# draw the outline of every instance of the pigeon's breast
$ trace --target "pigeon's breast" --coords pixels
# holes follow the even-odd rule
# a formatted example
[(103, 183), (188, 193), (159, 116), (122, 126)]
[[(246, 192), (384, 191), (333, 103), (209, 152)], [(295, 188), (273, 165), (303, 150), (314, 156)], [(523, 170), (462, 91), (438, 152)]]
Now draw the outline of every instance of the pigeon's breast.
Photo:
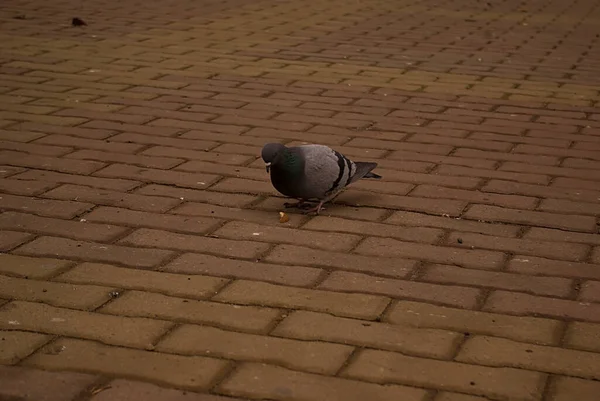
[(277, 191), (284, 195), (292, 198), (309, 200), (310, 199), (316, 199), (320, 198), (322, 194), (317, 194), (314, 190), (310, 190), (310, 186), (307, 186), (303, 179), (302, 173), (296, 176), (287, 172), (276, 169), (271, 169), (271, 183)]

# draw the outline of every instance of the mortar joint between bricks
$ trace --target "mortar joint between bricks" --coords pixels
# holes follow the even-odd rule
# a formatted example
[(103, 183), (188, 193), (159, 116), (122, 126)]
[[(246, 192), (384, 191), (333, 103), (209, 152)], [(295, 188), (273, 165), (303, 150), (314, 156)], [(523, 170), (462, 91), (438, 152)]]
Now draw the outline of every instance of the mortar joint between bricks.
[[(331, 274), (335, 270), (331, 269), (327, 269), (323, 268), (322, 271), (316, 279), (308, 288), (316, 290), (322, 290), (316, 287), (320, 286)], [(340, 270), (338, 271), (342, 271), (344, 270)]]
[[(123, 288), (117, 288), (112, 291), (108, 293), (109, 297), (107, 300), (96, 307), (89, 310), (91, 312), (101, 313), (100, 310), (115, 300), (122, 297), (125, 294), (130, 291), (134, 291), (134, 290)], [(111, 296), (112, 293), (118, 294), (115, 296)]]
[(477, 295), (475, 308), (472, 310), (478, 311), (482, 311), (488, 299), (494, 290), (491, 288), (481, 288), (481, 292), (479, 296), (478, 297)]
[(44, 277), (43, 279), (46, 280), (53, 282), (62, 275), (70, 271), (81, 264), (86, 262), (69, 261), (69, 263), (65, 266), (55, 271), (50, 275)]
[(580, 295), (581, 289), (586, 280), (587, 279), (581, 278), (573, 278), (572, 288), (571, 293), (568, 299), (571, 299), (576, 300), (579, 295)]
[(213, 380), (210, 386), (208, 386), (208, 392), (211, 394), (220, 394), (218, 389), (222, 383), (234, 373), (240, 364), (247, 363), (243, 361), (236, 361), (224, 359), (220, 358), (223, 360), (227, 362), (227, 363), (216, 376)]
[(363, 349), (363, 347), (359, 346), (354, 346), (354, 348), (340, 367), (333, 375), (335, 377), (342, 377), (340, 376), (343, 372), (352, 362), (358, 358), (358, 356)]
[(50, 339), (47, 341), (41, 344), (36, 348), (32, 350), (29, 354), (22, 356), (15, 365), (17, 364), (21, 364), (29, 358), (34, 355), (46, 348), (51, 346), (62, 336), (56, 335), (51, 335)]
[(221, 303), (228, 303), (226, 302), (221, 301), (217, 300), (214, 300), (214, 298), (224, 291), (229, 287), (235, 282), (240, 280), (244, 280), (246, 279), (228, 278), (227, 279), (228, 281), (214, 292), (211, 296), (206, 296), (208, 297), (204, 298), (205, 301), (209, 301)]
[(417, 260), (415, 266), (407, 277), (408, 281), (420, 282), (421, 277), (422, 279), (424, 275), (427, 268), (431, 263), (425, 261), (419, 260)]
[(177, 329), (183, 325), (185, 323), (177, 322), (171, 322), (173, 323), (169, 326), (167, 328), (164, 332), (160, 334), (152, 341), (151, 345), (152, 346), (146, 350), (154, 350), (158, 344), (166, 338)]
[[(275, 331), (282, 321), (283, 321), (292, 314), (296, 310), (292, 309), (282, 309), (280, 314), (269, 324), (263, 335), (270, 336), (272, 336), (273, 332)], [(276, 337), (278, 336), (273, 336)]]

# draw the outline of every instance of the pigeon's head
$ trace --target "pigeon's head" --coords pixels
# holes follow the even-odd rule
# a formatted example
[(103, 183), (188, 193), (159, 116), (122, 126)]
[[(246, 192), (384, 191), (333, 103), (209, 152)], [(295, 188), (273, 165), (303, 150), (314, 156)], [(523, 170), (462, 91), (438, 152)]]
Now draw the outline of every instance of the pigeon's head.
[(262, 149), (261, 156), (266, 165), (266, 171), (269, 172), (271, 164), (274, 162), (277, 156), (282, 150), (286, 149), (286, 147), (279, 143), (266, 143)]

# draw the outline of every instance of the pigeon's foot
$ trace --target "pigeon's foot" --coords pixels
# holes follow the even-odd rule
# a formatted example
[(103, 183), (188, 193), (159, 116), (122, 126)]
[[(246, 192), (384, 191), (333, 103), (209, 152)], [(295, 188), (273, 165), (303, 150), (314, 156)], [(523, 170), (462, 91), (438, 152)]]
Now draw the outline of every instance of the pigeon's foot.
[(325, 210), (324, 206), (322, 205), (326, 202), (318, 202), (320, 203), (316, 206), (312, 208), (308, 209), (303, 212), (306, 214), (313, 213), (313, 212), (317, 215), (319, 214), (321, 210)]
[(301, 200), (295, 203), (290, 203), (288, 202), (284, 203), (284, 207), (287, 208), (295, 208), (304, 209), (311, 206), (310, 205), (310, 204), (305, 201)]

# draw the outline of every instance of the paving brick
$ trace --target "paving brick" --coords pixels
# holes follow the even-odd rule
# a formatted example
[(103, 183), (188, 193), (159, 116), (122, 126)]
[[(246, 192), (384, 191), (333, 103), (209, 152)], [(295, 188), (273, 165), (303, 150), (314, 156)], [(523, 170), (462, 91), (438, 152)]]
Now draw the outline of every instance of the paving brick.
[(46, 278), (52, 276), (73, 264), (74, 263), (67, 260), (63, 260), (46, 258), (34, 258), (2, 253), (0, 255), (0, 273), (25, 278)]
[(86, 220), (92, 222), (98, 222), (130, 226), (131, 227), (144, 227), (162, 229), (191, 233), (204, 234), (212, 231), (223, 223), (222, 221), (214, 218), (203, 218), (144, 212), (127, 209), (110, 207), (105, 207), (99, 206), (92, 211), (82, 216)]
[(515, 315), (527, 315), (531, 314), (562, 318), (568, 318), (593, 322), (600, 322), (600, 305), (560, 299), (536, 296), (520, 293), (501, 291), (494, 291), (488, 298), (484, 306), (484, 310), (502, 313), (509, 313)]
[[(355, 138), (344, 145), (348, 147), (362, 148), (381, 149), (387, 151), (393, 150), (398, 151), (413, 151), (421, 153), (446, 156), (452, 151), (453, 147), (449, 145), (437, 144), (425, 144), (405, 142), (380, 140), (365, 138)], [(377, 157), (374, 153), (371, 157)]]
[(213, 234), (224, 238), (281, 243), (296, 244), (325, 250), (336, 251), (348, 251), (354, 247), (360, 240), (359, 236), (350, 234), (324, 233), (316, 231), (294, 230), (290, 228), (273, 226), (268, 226), (247, 222), (239, 222), (235, 221), (226, 224)]
[(367, 206), (391, 209), (396, 209), (422, 212), (439, 215), (446, 214), (453, 216), (459, 216), (468, 202), (445, 199), (436, 199), (412, 197), (390, 195), (377, 193), (370, 193), (353, 189), (349, 189), (336, 198), (334, 202), (354, 206)]
[(90, 399), (93, 401), (127, 401), (139, 397), (148, 400), (153, 398), (165, 401), (243, 401), (238, 399), (228, 398), (208, 394), (204, 394), (161, 387), (148, 383), (126, 380), (112, 380), (106, 388), (99, 392)]
[(483, 397), (467, 395), (463, 394), (444, 392), (439, 392), (434, 400), (437, 401), (486, 401), (489, 399)]
[[(114, 134), (116, 130), (118, 132), (123, 132), (162, 136), (174, 136), (180, 131), (176, 128), (154, 127), (148, 125), (134, 124), (129, 124), (114, 122), (103, 120), (91, 120), (80, 126), (83, 131), (86, 132), (108, 131)], [(122, 97), (125, 93), (129, 96), (133, 94), (138, 95), (132, 92), (121, 92)]]
[(351, 293), (343, 293), (282, 286), (254, 281), (239, 280), (232, 283), (213, 298), (217, 301), (250, 305), (267, 305), (275, 307), (304, 309), (325, 312), (338, 316), (352, 317), (373, 320), (383, 311), (389, 302), (388, 297)]
[(93, 309), (110, 299), (110, 292), (115, 288), (86, 285), (74, 285), (59, 283), (41, 281), (4, 276), (0, 276), (0, 297), (7, 299), (21, 300), (35, 302), (43, 302), (52, 305), (76, 309)]
[(211, 190), (226, 192), (236, 193), (259, 194), (275, 194), (276, 192), (271, 183), (265, 181), (261, 181), (237, 178), (224, 178), (216, 184), (211, 187)]
[(499, 252), (482, 250), (459, 249), (451, 247), (445, 247), (432, 245), (401, 242), (393, 239), (369, 237), (361, 242), (355, 250), (356, 253), (366, 255), (374, 255), (390, 257), (396, 257), (425, 260), (436, 263), (460, 265), (460, 266), (483, 269), (499, 269), (503, 263), (504, 259), (504, 255)]
[(163, 293), (167, 295), (195, 298), (205, 298), (213, 295), (228, 281), (223, 279), (193, 275), (172, 274), (165, 272), (146, 271), (109, 265), (92, 263), (84, 263), (75, 267), (55, 278), (56, 281), (66, 282), (78, 284), (94, 284), (129, 289), (143, 290)]
[(387, 223), (411, 226), (424, 227), (432, 227), (485, 234), (506, 237), (516, 237), (520, 230), (518, 226), (514, 226), (503, 224), (489, 224), (465, 220), (458, 218), (454, 218), (439, 216), (433, 216), (425, 214), (402, 211), (396, 211), (384, 221)]
[(0, 164), (8, 164), (23, 167), (55, 171), (64, 173), (89, 174), (104, 167), (104, 163), (93, 161), (76, 160), (66, 159), (37, 155), (32, 155), (21, 152), (17, 152), (6, 150), (0, 151)]
[(75, 400), (80, 393), (94, 384), (99, 379), (95, 376), (81, 373), (67, 372), (51, 372), (42, 370), (19, 367), (0, 366), (0, 379), (3, 383), (3, 386), (0, 390), (0, 397), (9, 400), (22, 400), (27, 401), (31, 400), (44, 401), (70, 401)]
[(23, 185), (30, 182), (36, 182), (30, 180), (37, 180), (40, 182), (46, 182), (48, 186), (52, 185), (55, 186), (62, 183), (77, 184), (100, 188), (127, 191), (132, 189), (140, 185), (138, 182), (129, 180), (115, 179), (109, 179), (85, 176), (66, 174), (55, 172), (40, 170), (29, 170), (11, 177), (22, 181), (18, 181)]
[(140, 154), (135, 155), (94, 150), (80, 150), (69, 154), (67, 157), (72, 159), (93, 160), (97, 160), (107, 162), (127, 164), (149, 168), (168, 169), (183, 163), (183, 159), (178, 159), (163, 157), (139, 155)]
[(587, 302), (600, 302), (600, 281), (587, 281), (582, 284), (578, 298), (579, 300)]
[(400, 150), (396, 150), (386, 157), (390, 160), (410, 160), (434, 163), (440, 163), (468, 167), (493, 169), (497, 164), (497, 162), (490, 158), (482, 159), (478, 159), (462, 157), (448, 156), (443, 155), (429, 154), (416, 152), (417, 146), (412, 146), (414, 149)]
[[(349, 137), (341, 135), (335, 135), (338, 133), (332, 130), (333, 132), (329, 134), (322, 134), (311, 132), (285, 131), (266, 128), (251, 128), (248, 132), (244, 133), (244, 137), (253, 137), (257, 141), (261, 141), (265, 142), (274, 138), (278, 138), (274, 141), (279, 141), (282, 139), (299, 140), (313, 143), (317, 143), (332, 146), (341, 145), (349, 140)], [(322, 110), (309, 110), (295, 109), (303, 113), (314, 114)], [(246, 107), (254, 107), (254, 105), (247, 105)], [(264, 106), (271, 109), (274, 106)]]
[(70, 219), (92, 208), (93, 204), (75, 201), (50, 200), (4, 194), (0, 198), (0, 208), (7, 210), (11, 210), (35, 214), (42, 216)]
[(122, 235), (128, 228), (104, 224), (99, 224), (77, 221), (73, 221), (43, 217), (27, 214), (15, 212), (5, 212), (0, 215), (0, 229), (5, 230), (19, 230), (32, 232), (40, 234), (53, 235), (68, 237), (84, 240), (97, 241), (109, 241)]
[[(139, 115), (134, 115), (124, 114), (122, 110), (118, 112), (106, 112), (87, 110), (71, 108), (73, 109), (63, 109), (53, 114), (56, 116), (63, 116), (70, 119), (69, 120), (85, 122), (83, 119), (87, 120), (92, 119), (106, 120), (134, 124), (144, 124), (154, 119), (150, 117), (138, 114)], [(67, 124), (65, 121), (65, 125), (76, 125), (74, 124)], [(114, 89), (124, 89), (115, 87)], [(101, 85), (107, 85), (106, 83)], [(45, 120), (41, 121), (45, 123)]]
[(563, 149), (551, 147), (544, 146), (540, 146), (524, 144), (517, 144), (513, 150), (513, 152), (517, 153), (532, 154), (542, 154), (555, 156), (562, 157), (580, 157), (593, 159), (598, 161), (598, 155), (592, 150), (589, 151), (572, 149)]
[(54, 189), (44, 193), (44, 197), (63, 200), (84, 201), (101, 205), (129, 208), (136, 210), (152, 212), (163, 212), (168, 210), (181, 203), (181, 200), (166, 197), (152, 196), (146, 196), (109, 190), (91, 188), (84, 186), (68, 184), (64, 184)]
[(423, 328), (432, 328), (456, 331), (464, 333), (488, 335), (507, 338), (525, 342), (553, 345), (559, 343), (561, 323), (555, 320), (532, 317), (521, 317), (477, 311), (472, 311), (407, 301), (398, 301), (385, 316), (384, 321), (394, 324)]
[(497, 288), (515, 291), (527, 292), (540, 295), (555, 296), (564, 298), (569, 296), (572, 290), (572, 280), (563, 278), (530, 276), (501, 272), (494, 272), (443, 265), (433, 265), (426, 268), (425, 272), (421, 279), (426, 281), (449, 284), (472, 285), (472, 286)]
[(345, 318), (336, 317), (326, 314), (304, 311), (294, 311), (278, 325), (271, 335), (306, 340), (333, 342), (400, 352), (413, 355), (444, 359), (451, 357), (455, 346), (463, 335), (440, 330), (407, 328), (381, 323), (368, 322)]
[(176, 329), (158, 344), (156, 350), (165, 352), (189, 355), (206, 355), (244, 361), (258, 361), (286, 366), (294, 369), (323, 374), (335, 374), (353, 350), (350, 346), (313, 341), (299, 341), (288, 339), (226, 331), (215, 328), (191, 325), (185, 325)]
[(118, 263), (143, 268), (155, 267), (171, 256), (173, 252), (157, 249), (145, 249), (135, 248), (117, 245), (112, 245), (90, 242), (79, 241), (63, 238), (44, 236), (36, 239), (29, 243), (18, 248), (14, 253), (29, 256), (53, 257), (78, 260), (84, 260), (111, 263)]
[(533, 239), (543, 241), (564, 242), (587, 243), (587, 244), (600, 245), (600, 239), (597, 234), (586, 233), (570, 232), (562, 230), (536, 227), (531, 227), (523, 236), (524, 239)]
[(318, 268), (299, 266), (290, 266), (275, 264), (260, 263), (234, 259), (229, 259), (203, 254), (187, 253), (182, 255), (165, 266), (160, 269), (163, 271), (184, 274), (200, 274), (228, 278), (234, 278), (255, 280), (287, 285), (304, 287), (311, 286), (322, 274), (323, 270)]
[(149, 351), (109, 346), (94, 342), (75, 339), (60, 339), (51, 345), (61, 350), (57, 353), (44, 349), (27, 359), (26, 366), (55, 370), (81, 370), (108, 375), (117, 375), (136, 379), (149, 380), (162, 384), (194, 390), (208, 389), (212, 382), (227, 367), (227, 362), (198, 356), (184, 356), (164, 354)]
[(33, 235), (26, 233), (14, 231), (2, 230), (0, 233), (0, 251), (8, 251), (12, 249), (17, 247), (33, 238)]
[(194, 252), (207, 252), (216, 255), (251, 259), (255, 259), (268, 250), (269, 245), (253, 241), (236, 241), (227, 239), (181, 234), (160, 230), (141, 228), (119, 241), (120, 243), (137, 247), (139, 246), (149, 248), (164, 248)]
[[(17, 328), (24, 330), (62, 336), (82, 338), (99, 341), (108, 344), (137, 348), (152, 348), (153, 342), (161, 336), (172, 324), (168, 322), (141, 318), (122, 317), (55, 307), (39, 303), (14, 301), (0, 309), (0, 328), (7, 330)], [(7, 322), (16, 320), (16, 325)]]
[(21, 172), (26, 171), (26, 169), (19, 167), (4, 165), (0, 165), (0, 177), (9, 177), (16, 174)]
[(106, 313), (125, 316), (133, 316), (155, 318), (180, 322), (215, 325), (222, 328), (255, 333), (266, 333), (274, 320), (278, 318), (281, 312), (277, 309), (262, 307), (233, 305), (197, 300), (192, 300), (168, 296), (155, 293), (136, 291), (129, 291), (101, 309), (101, 313)]
[[(255, 196), (241, 194), (225, 193), (209, 191), (201, 191), (174, 187), (170, 186), (149, 184), (137, 190), (136, 193), (144, 195), (161, 196), (175, 198), (182, 200), (190, 201), (205, 202), (218, 205), (233, 207), (241, 207), (250, 203), (257, 199)], [(214, 186), (211, 190), (215, 188)]]
[(516, 195), (504, 195), (488, 193), (476, 192), (471, 191), (426, 185), (419, 185), (409, 194), (412, 196), (418, 196), (428, 198), (442, 198), (462, 200), (468, 201), (473, 203), (486, 204), (491, 204), (510, 208), (523, 209), (534, 209), (537, 205), (537, 199), (535, 198)]
[(589, 352), (565, 349), (554, 347), (520, 343), (511, 340), (480, 336), (468, 338), (455, 359), (459, 361), (490, 366), (513, 367), (544, 372), (574, 376), (597, 380), (600, 375), (600, 355)]
[(154, 146), (141, 152), (140, 154), (154, 157), (175, 158), (181, 158), (206, 161), (228, 165), (243, 165), (253, 159), (253, 158), (247, 155), (240, 155), (224, 153), (210, 152), (163, 146)]
[[(8, 151), (14, 151), (18, 153), (29, 153), (33, 155), (50, 156), (59, 157), (71, 152), (73, 148), (62, 146), (54, 146), (41, 144), (31, 143), (24, 143), (9, 141), (0, 141), (0, 145), (3, 150)], [(6, 160), (11, 160), (10, 157)]]
[(597, 191), (598, 187), (597, 182), (593, 181), (573, 178), (561, 177), (556, 177), (553, 181), (551, 186), (561, 188), (560, 192), (564, 191), (564, 188), (584, 189), (586, 190)]
[(591, 262), (596, 264), (600, 264), (600, 247), (595, 247), (591, 256)]
[(574, 399), (581, 401), (596, 401), (600, 389), (600, 385), (597, 381), (585, 380), (572, 377), (559, 376), (554, 379), (548, 398), (549, 401), (570, 401)]
[(508, 264), (508, 270), (525, 274), (540, 275), (558, 276), (580, 278), (585, 278), (600, 279), (600, 271), (597, 265), (593, 264), (553, 260), (549, 259), (520, 255), (515, 255)]
[(87, 139), (64, 135), (51, 134), (37, 140), (34, 143), (51, 145), (56, 146), (66, 146), (78, 148), (90, 149), (108, 152), (130, 154), (135, 153), (144, 147), (144, 145), (130, 143), (114, 142), (109, 139), (107, 140)]
[(401, 278), (409, 276), (417, 265), (416, 261), (409, 260), (398, 258), (390, 258), (375, 256), (366, 256), (344, 253), (330, 252), (292, 245), (277, 245), (263, 260), (268, 262), (288, 264), (311, 265), (322, 267), (377, 274), (382, 276), (399, 277)]
[(188, 149), (202, 151), (207, 151), (218, 145), (218, 143), (213, 141), (200, 140), (184, 139), (158, 136), (154, 135), (148, 135), (133, 133), (121, 133), (110, 138), (110, 141), (130, 143), (136, 143), (146, 145), (171, 146), (177, 148)]
[[(19, 127), (24, 130), (29, 130), (46, 134), (55, 133), (55, 134), (68, 135), (79, 137), (95, 139), (104, 139), (109, 137), (115, 133), (112, 129), (121, 125), (117, 123), (109, 129), (100, 129), (103, 127), (93, 128), (85, 128), (84, 126), (90, 125), (91, 122), (75, 127), (58, 126), (49, 124), (45, 124), (28, 121), (20, 124)], [(50, 95), (60, 95), (64, 96), (64, 94), (53, 94), (45, 91), (44, 96), (47, 97)], [(71, 94), (74, 96), (83, 96), (81, 95)]]
[[(13, 330), (18, 326), (10, 324), (15, 321), (11, 318), (7, 323), (10, 327), (10, 331), (0, 330), (0, 363), (3, 365), (10, 365), (18, 362), (32, 353), (51, 339), (48, 335)], [(10, 393), (5, 386), (15, 385), (14, 384), (3, 380), (3, 387), (0, 391), (0, 396)], [(9, 373), (6, 367), (0, 366), (0, 379)], [(4, 307), (1, 311), (7, 309)]]
[[(238, 144), (261, 147), (264, 143), (271, 142), (280, 142), (283, 140), (276, 137), (264, 138), (259, 138), (243, 135), (232, 135), (220, 133), (216, 133), (201, 131), (190, 130), (183, 134), (180, 134), (177, 138), (197, 140), (226, 142), (233, 144)], [(202, 161), (196, 161), (192, 164), (197, 164), (198, 166), (202, 166)], [(210, 163), (204, 162), (208, 165)], [(223, 168), (227, 166), (220, 166)], [(219, 166), (214, 167), (218, 168)]]
[(461, 286), (440, 285), (408, 281), (403, 281), (394, 279), (372, 276), (359, 273), (342, 272), (337, 271), (332, 273), (320, 284), (318, 288), (327, 290), (360, 292), (384, 295), (395, 298), (424, 300), (443, 304), (468, 308), (474, 308), (477, 304), (479, 297), (482, 295), (478, 289)]
[(523, 162), (542, 165), (555, 166), (559, 164), (559, 158), (555, 156), (536, 155), (528, 154), (529, 155), (500, 152), (485, 151), (473, 149), (460, 148), (453, 152), (453, 156), (460, 157), (483, 159), (489, 160), (510, 161)]
[(575, 201), (552, 199), (543, 199), (538, 208), (538, 210), (549, 212), (566, 213), (595, 216), (598, 215), (598, 203), (586, 203), (579, 201)]
[(453, 232), (447, 238), (445, 242), (449, 246), (476, 248), (490, 249), (544, 257), (548, 257), (553, 259), (581, 261), (586, 258), (589, 251), (589, 247), (582, 244), (547, 242), (538, 240), (534, 240), (492, 237), (484, 235), (468, 233)]
[(332, 231), (353, 233), (360, 235), (370, 235), (395, 238), (408, 241), (431, 243), (436, 242), (444, 232), (438, 229), (421, 227), (401, 227), (383, 224), (357, 221), (353, 220), (330, 217), (316, 216), (301, 227), (304, 229), (330, 232)]
[(0, 140), (5, 141), (9, 141), (26, 143), (40, 138), (44, 136), (44, 134), (38, 132), (34, 132), (21, 130), (18, 131), (14, 130), (10, 130), (0, 129)]
[(600, 335), (600, 324), (596, 324), (581, 322), (570, 322), (565, 335), (564, 344), (569, 347), (594, 352), (600, 352), (600, 345), (597, 340)]
[(595, 220), (592, 216), (569, 215), (554, 214), (545, 212), (527, 211), (483, 205), (473, 205), (463, 214), (466, 218), (490, 221), (506, 222), (516, 224), (524, 224), (536, 226), (588, 232), (594, 232), (596, 225)]
[(373, 350), (364, 350), (356, 357), (344, 371), (341, 376), (362, 380), (384, 383), (394, 383), (421, 386), (478, 395), (488, 395), (493, 398), (505, 398), (513, 400), (538, 400), (544, 387), (545, 375), (535, 372), (531, 372), (518, 369), (485, 367), (454, 362), (415, 358), (397, 353)]
[(135, 166), (122, 164), (113, 164), (95, 173), (97, 176), (115, 178), (122, 178), (131, 179), (144, 182), (158, 183), (178, 186), (186, 188), (191, 188), (202, 189), (206, 188), (218, 180), (218, 176), (209, 174), (180, 172), (169, 170), (153, 169), (143, 168)]
[(244, 363), (228, 378), (218, 386), (218, 392), (229, 395), (254, 398), (277, 399), (281, 400), (286, 398), (310, 401), (318, 401), (324, 399), (331, 401), (361, 401), (367, 399), (374, 399), (382, 401), (402, 400), (407, 401), (424, 401), (426, 396), (425, 390), (395, 385), (381, 385), (294, 371), (266, 364)]
[[(51, 115), (39, 115), (24, 113), (6, 111), (8, 112), (3, 112), (3, 118), (16, 121), (28, 121), (36, 123), (46, 124), (60, 126), (71, 126), (81, 124), (86, 122), (86, 118)], [(44, 90), (51, 90), (52, 88), (49, 84), (44, 86)], [(19, 87), (29, 87), (25, 84), (20, 84)], [(68, 88), (60, 87), (61, 91)]]
[(447, 176), (457, 176), (474, 177), (505, 180), (522, 182), (526, 183), (543, 185), (548, 184), (550, 180), (549, 176), (541, 174), (520, 173), (504, 171), (494, 170), (474, 169), (460, 166), (442, 165), (435, 170), (435, 174)]
[(305, 216), (301, 214), (288, 214), (289, 221), (285, 223), (280, 223), (280, 216), (277, 210), (270, 212), (245, 208), (221, 206), (207, 203), (202, 203), (188, 202), (170, 211), (170, 213), (187, 216), (203, 216), (229, 220), (242, 220), (248, 224), (255, 223), (272, 226), (281, 226), (277, 228), (287, 228), (300, 226), (302, 222), (306, 220)]

